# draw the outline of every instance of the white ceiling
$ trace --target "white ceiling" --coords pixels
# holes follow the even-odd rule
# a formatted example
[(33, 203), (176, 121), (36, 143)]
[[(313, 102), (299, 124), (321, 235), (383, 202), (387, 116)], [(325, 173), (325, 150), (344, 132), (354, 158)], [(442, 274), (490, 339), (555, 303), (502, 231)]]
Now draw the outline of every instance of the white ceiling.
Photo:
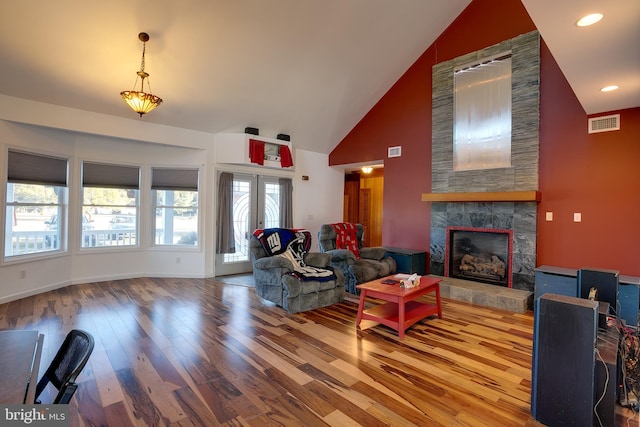
[[(0, 17), (0, 90), (2, 94), (101, 113), (213, 133), (243, 130), (246, 126), (258, 127), (262, 136), (274, 137), (278, 133), (288, 133), (296, 147), (328, 154), (468, 4), (470, 0), (239, 0), (159, 0), (153, 1), (125, 0), (96, 1), (76, 0), (23, 0), (3, 2)], [(522, 1), (588, 114), (640, 106), (640, 2), (636, 0), (526, 0)], [(146, 57), (152, 92), (164, 99), (163, 105), (141, 119), (126, 106), (118, 93), (132, 88), (140, 64), (142, 45), (137, 36), (141, 30), (150, 34)], [(593, 27), (579, 30), (574, 24), (582, 14), (595, 10), (605, 13), (605, 20)], [(597, 89), (612, 82), (621, 85), (621, 90), (603, 95)]]
[[(524, 5), (587, 114), (595, 114), (624, 108), (640, 107), (640, 0), (523, 0)], [(581, 17), (594, 12), (604, 13), (604, 19), (591, 27), (578, 27), (575, 23)], [(620, 85), (620, 90), (606, 93), (600, 92), (600, 88), (613, 84)]]

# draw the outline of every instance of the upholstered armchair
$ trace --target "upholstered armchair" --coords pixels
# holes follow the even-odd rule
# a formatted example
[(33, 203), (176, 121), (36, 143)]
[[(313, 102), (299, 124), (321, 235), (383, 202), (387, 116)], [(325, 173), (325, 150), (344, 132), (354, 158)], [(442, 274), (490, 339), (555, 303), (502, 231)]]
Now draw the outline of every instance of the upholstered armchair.
[(356, 285), (395, 273), (397, 266), (394, 259), (386, 255), (387, 251), (384, 247), (363, 247), (364, 228), (361, 224), (345, 223), (323, 224), (318, 234), (320, 251), (331, 255), (331, 264), (335, 269), (343, 272), (345, 280), (345, 290), (351, 294), (358, 295)]
[(308, 252), (311, 246), (311, 236), (310, 231), (274, 228), (274, 229), (257, 230), (251, 235), (249, 245), (256, 291), (259, 296), (278, 305), (290, 313), (302, 312), (334, 304), (344, 299), (344, 277), (342, 271), (330, 267), (331, 258), (329, 254)]

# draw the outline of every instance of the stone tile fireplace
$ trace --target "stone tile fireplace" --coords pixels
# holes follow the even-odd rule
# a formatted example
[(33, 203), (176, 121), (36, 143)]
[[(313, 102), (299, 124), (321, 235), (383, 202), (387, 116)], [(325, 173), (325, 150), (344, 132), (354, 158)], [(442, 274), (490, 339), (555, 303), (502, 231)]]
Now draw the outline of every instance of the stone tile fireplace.
[[(511, 236), (511, 242), (507, 253), (493, 254), (506, 265), (505, 278), (498, 281), (493, 277), (484, 282), (499, 286), (489, 286), (503, 293), (528, 293), (534, 290), (536, 258), (537, 202), (541, 199), (538, 192), (539, 154), (539, 121), (540, 37), (536, 30), (483, 49), (434, 65), (432, 69), (432, 170), (431, 193), (422, 194), (422, 200), (431, 203), (430, 246), (430, 274), (447, 277), (445, 281), (471, 283), (471, 288), (487, 288), (479, 275), (470, 280), (450, 277), (449, 263), (456, 263), (466, 254), (447, 256), (447, 240), (452, 229), (467, 228), (499, 230)], [(468, 170), (454, 170), (454, 72), (458, 68), (504, 52), (511, 52), (511, 157), (509, 166)]]
[[(535, 202), (433, 202), (431, 211), (430, 273), (437, 275), (497, 285), (521, 290), (534, 291), (536, 256), (536, 235), (537, 207)], [(456, 261), (447, 256), (449, 247), (447, 243), (451, 238), (451, 230), (474, 230), (482, 232), (489, 230), (495, 233), (506, 235), (508, 241), (506, 250), (496, 250), (494, 255), (504, 259), (507, 271), (504, 281), (499, 283), (494, 279), (484, 280), (480, 277), (466, 277), (452, 276), (449, 269), (451, 262), (456, 267)], [(483, 246), (472, 252), (472, 256), (484, 255), (492, 249)]]
[(445, 256), (445, 276), (511, 288), (512, 284), (511, 275), (513, 243), (513, 230), (479, 228), (471, 227), (455, 227), (449, 226), (445, 229), (447, 234)]

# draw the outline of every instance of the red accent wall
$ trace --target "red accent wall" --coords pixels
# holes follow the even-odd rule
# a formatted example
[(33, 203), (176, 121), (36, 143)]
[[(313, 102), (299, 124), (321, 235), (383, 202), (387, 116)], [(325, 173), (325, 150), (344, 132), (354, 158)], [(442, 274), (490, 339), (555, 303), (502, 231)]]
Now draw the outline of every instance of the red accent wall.
[[(539, 181), (542, 200), (538, 208), (537, 265), (553, 265), (573, 268), (590, 267), (619, 270), (623, 274), (640, 276), (640, 145), (640, 108), (636, 108), (587, 116), (548, 49), (544, 45), (541, 54), (541, 118), (540, 141), (540, 174)], [(588, 118), (621, 113), (619, 131), (587, 134)], [(546, 212), (553, 212), (553, 222), (545, 221)], [(581, 213), (582, 222), (574, 222), (574, 213)]]
[[(640, 251), (637, 244), (640, 233), (640, 181), (638, 160), (640, 156), (640, 108), (621, 111), (621, 131), (587, 135), (587, 117), (546, 46), (542, 41), (541, 56), (540, 189), (543, 201), (539, 204), (537, 265), (543, 264), (577, 268), (585, 266), (620, 270), (622, 274), (640, 275)], [(383, 245), (429, 250), (430, 204), (421, 200), (421, 194), (431, 192), (431, 67), (435, 64), (469, 53), (534, 30), (535, 26), (520, 2), (495, 0), (474, 0), (433, 44), (420, 57), (329, 155), (329, 165), (338, 165), (385, 159), (385, 178), (383, 220)], [(402, 157), (387, 159), (387, 147), (402, 146)], [(573, 223), (573, 212), (581, 212), (583, 219), (581, 223)], [(545, 211), (553, 211), (554, 222), (545, 221)]]

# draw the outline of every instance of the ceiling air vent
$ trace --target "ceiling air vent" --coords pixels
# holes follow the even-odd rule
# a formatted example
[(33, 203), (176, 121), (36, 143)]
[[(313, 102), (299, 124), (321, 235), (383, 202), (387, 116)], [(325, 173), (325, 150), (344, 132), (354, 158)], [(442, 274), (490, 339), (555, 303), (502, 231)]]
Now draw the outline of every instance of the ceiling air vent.
[(588, 119), (588, 133), (594, 133), (611, 131), (620, 130), (620, 114), (606, 116), (596, 117)]

